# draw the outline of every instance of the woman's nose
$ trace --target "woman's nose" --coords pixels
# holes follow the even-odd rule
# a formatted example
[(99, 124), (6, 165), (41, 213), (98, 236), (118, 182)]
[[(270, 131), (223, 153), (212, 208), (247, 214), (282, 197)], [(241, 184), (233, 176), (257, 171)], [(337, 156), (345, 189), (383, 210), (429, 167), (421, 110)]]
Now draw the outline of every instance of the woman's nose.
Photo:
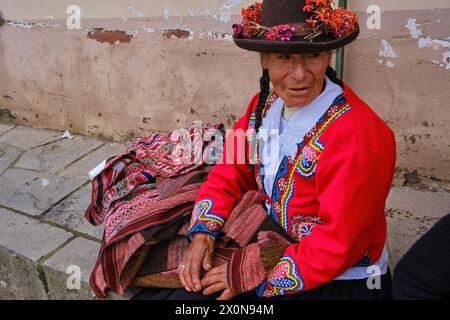
[(295, 79), (296, 81), (300, 82), (304, 80), (307, 72), (306, 70), (306, 66), (304, 61), (298, 61), (294, 62), (290, 71), (291, 77)]

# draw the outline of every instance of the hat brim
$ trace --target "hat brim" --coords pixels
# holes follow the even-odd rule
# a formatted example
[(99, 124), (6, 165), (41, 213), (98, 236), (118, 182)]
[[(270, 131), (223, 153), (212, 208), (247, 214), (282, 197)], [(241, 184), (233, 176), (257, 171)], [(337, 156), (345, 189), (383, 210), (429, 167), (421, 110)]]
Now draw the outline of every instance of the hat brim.
[(341, 38), (337, 39), (329, 35), (326, 35), (318, 37), (313, 41), (305, 40), (303, 36), (299, 39), (293, 38), (292, 41), (273, 41), (257, 39), (238, 39), (233, 37), (233, 40), (236, 44), (239, 47), (246, 50), (267, 53), (291, 54), (300, 53), (313, 53), (332, 50), (346, 46), (355, 40), (360, 33), (359, 25), (354, 31)]

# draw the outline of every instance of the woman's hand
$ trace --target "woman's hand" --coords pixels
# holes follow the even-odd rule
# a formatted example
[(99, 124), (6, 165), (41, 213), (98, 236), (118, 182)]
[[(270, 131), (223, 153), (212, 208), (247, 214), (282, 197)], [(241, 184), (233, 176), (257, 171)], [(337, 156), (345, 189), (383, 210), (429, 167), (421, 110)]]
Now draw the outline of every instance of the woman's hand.
[(202, 265), (204, 270), (209, 271), (212, 267), (212, 262), (213, 258), (215, 241), (213, 237), (205, 233), (196, 233), (193, 237), (190, 245), (183, 259), (182, 263), (179, 267), (179, 278), (186, 290), (190, 292), (192, 291), (199, 292), (202, 288), (200, 278), (200, 272)]
[(202, 293), (205, 295), (209, 295), (221, 291), (223, 291), (221, 295), (216, 300), (231, 300), (234, 296), (229, 288), (227, 278), (227, 264), (225, 263), (210, 270), (204, 277), (201, 282), (202, 287), (205, 288)]

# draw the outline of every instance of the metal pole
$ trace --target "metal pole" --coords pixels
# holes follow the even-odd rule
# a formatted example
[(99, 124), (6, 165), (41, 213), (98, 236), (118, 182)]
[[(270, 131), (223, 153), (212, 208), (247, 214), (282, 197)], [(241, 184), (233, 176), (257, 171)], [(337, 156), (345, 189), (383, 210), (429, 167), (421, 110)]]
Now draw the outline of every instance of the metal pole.
[[(336, 68), (337, 77), (342, 80), (343, 79), (344, 59), (344, 53), (345, 55), (344, 47), (337, 49), (336, 56), (336, 63), (335, 70)], [(347, 8), (347, 0), (339, 0), (339, 4), (338, 6), (343, 8)]]

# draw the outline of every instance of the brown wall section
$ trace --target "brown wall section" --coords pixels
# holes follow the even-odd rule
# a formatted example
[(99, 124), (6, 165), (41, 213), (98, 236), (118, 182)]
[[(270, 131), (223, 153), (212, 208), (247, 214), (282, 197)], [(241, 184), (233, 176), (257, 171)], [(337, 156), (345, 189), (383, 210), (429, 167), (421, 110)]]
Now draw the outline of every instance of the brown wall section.
[[(13, 112), (19, 122), (37, 127), (46, 127), (123, 140), (155, 130), (167, 131), (180, 126), (185, 126), (194, 120), (222, 122), (229, 126), (243, 113), (252, 96), (257, 91), (260, 72), (258, 55), (238, 49), (230, 40), (231, 23), (240, 19), (236, 14), (244, 1), (195, 2), (197, 7), (190, 12), (185, 2), (172, 1), (170, 9), (140, 7), (138, 1), (132, 1), (133, 11), (125, 6), (115, 8), (121, 1), (113, 1), (107, 18), (86, 9), (81, 31), (65, 29), (64, 9), (60, 4), (54, 18), (46, 18), (45, 10), (38, 10), (35, 17), (18, 18), (19, 13), (10, 1), (0, 1), (0, 10), (4, 11), (5, 24), (0, 28), (0, 106)], [(359, 12), (362, 29), (359, 39), (346, 49), (345, 74), (344, 79), (395, 131), (398, 143), (398, 170), (401, 177), (450, 181), (449, 101), (450, 63), (450, 9), (445, 9), (445, 2), (431, 1), (436, 6), (421, 10), (406, 10), (404, 4), (384, 10), (387, 2), (379, 1), (382, 7), (382, 30), (368, 30), (365, 24), (367, 13)], [(100, 29), (110, 37), (98, 42)], [(413, 1), (411, 7), (420, 6), (421, 1)], [(179, 5), (179, 16), (174, 15)]]

